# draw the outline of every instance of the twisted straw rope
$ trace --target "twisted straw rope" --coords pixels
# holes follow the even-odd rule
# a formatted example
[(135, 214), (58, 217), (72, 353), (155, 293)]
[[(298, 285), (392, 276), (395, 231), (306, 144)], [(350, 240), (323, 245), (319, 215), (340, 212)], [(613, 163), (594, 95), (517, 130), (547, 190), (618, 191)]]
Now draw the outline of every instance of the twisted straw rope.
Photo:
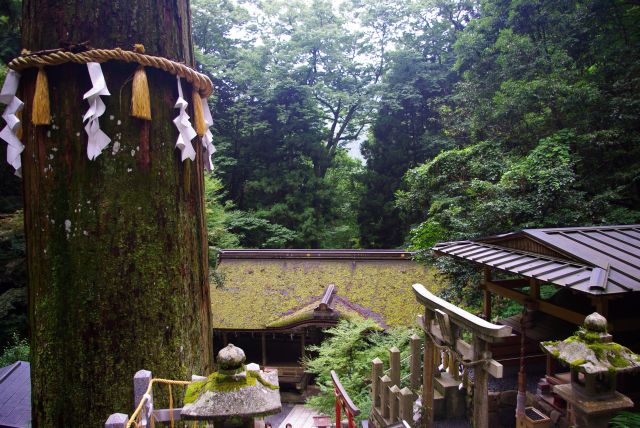
[(19, 71), (27, 68), (58, 65), (70, 62), (80, 63), (97, 62), (101, 63), (110, 60), (119, 60), (138, 63), (143, 66), (150, 66), (184, 78), (197, 90), (202, 97), (209, 97), (213, 91), (213, 84), (207, 76), (194, 70), (186, 65), (175, 62), (162, 57), (148, 55), (131, 51), (126, 51), (120, 48), (113, 49), (93, 49), (83, 52), (77, 53), (62, 51), (43, 54), (31, 54), (14, 58), (7, 66), (13, 70)]

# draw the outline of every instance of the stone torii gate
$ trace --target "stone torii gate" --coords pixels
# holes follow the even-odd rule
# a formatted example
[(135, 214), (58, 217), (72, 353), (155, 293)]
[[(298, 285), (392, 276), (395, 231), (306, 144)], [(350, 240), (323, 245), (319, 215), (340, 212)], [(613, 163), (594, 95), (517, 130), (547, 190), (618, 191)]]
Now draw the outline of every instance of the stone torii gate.
[[(449, 352), (450, 367), (456, 367), (459, 361), (465, 368), (474, 367), (473, 421), (476, 428), (488, 428), (488, 374), (501, 379), (504, 367), (492, 358), (488, 345), (511, 335), (511, 327), (493, 324), (474, 315), (432, 294), (422, 284), (414, 284), (413, 289), (419, 303), (425, 306), (424, 316), (419, 316), (419, 323), (425, 332), (424, 360), (423, 365), (423, 394), (422, 398), (423, 408), (422, 426), (429, 428), (433, 426), (434, 412), (433, 406), (434, 392), (434, 378), (438, 373), (436, 366), (439, 359), (439, 349), (446, 348)], [(468, 331), (473, 336), (473, 345), (462, 340), (462, 330)]]

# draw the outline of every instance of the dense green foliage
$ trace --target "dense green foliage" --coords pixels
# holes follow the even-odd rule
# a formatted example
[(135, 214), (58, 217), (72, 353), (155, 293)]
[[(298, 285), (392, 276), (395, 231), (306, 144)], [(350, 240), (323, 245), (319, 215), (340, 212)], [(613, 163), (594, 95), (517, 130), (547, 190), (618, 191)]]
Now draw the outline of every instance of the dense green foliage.
[[(454, 140), (456, 147), (442, 152), (426, 163), (409, 171), (405, 177), (406, 190), (398, 192), (397, 204), (400, 209), (423, 220), (410, 234), (414, 249), (425, 250), (438, 240), (466, 239), (532, 227), (635, 223), (640, 221), (640, 134), (639, 118), (640, 50), (639, 7), (625, 2), (591, 1), (543, 2), (523, 0), (511, 2), (482, 1), (477, 15), (457, 37), (451, 52), (458, 81), (439, 107), (442, 134)], [(469, 267), (447, 261), (437, 261), (457, 285), (449, 291), (449, 297), (460, 297), (464, 287), (475, 279)]]
[(610, 424), (611, 428), (624, 428), (635, 427), (640, 426), (640, 413), (628, 412), (629, 411), (624, 411), (617, 414), (611, 419)]
[[(20, 338), (27, 337), (28, 330), (27, 319), (27, 298), (25, 248), (23, 225), (22, 198), (21, 180), (13, 175), (13, 169), (5, 162), (3, 157), (0, 167), (0, 233), (0, 350), (5, 348), (5, 354), (14, 352), (9, 349), (20, 350)], [(4, 1), (0, 6), (0, 82), (4, 81), (7, 70), (5, 64), (19, 52), (21, 2), (17, 0)], [(0, 357), (0, 368), (7, 361), (4, 357)]]
[[(307, 404), (326, 414), (333, 414), (335, 409), (335, 400), (333, 384), (331, 378), (330, 371), (334, 370), (343, 386), (356, 406), (360, 409), (361, 413), (357, 418), (358, 423), (369, 416), (371, 408), (371, 392), (368, 381), (371, 371), (371, 361), (377, 357), (383, 361), (385, 369), (389, 367), (389, 349), (395, 346), (401, 351), (401, 360), (409, 355), (409, 340), (413, 332), (408, 329), (396, 329), (382, 333), (376, 323), (370, 320), (357, 320), (351, 321), (343, 320), (335, 327), (325, 331), (330, 336), (323, 341), (321, 345), (309, 347), (308, 351), (316, 356), (304, 360), (306, 371), (317, 376), (316, 382), (322, 393), (307, 400)], [(405, 377), (409, 371), (405, 363), (401, 377)]]
[(194, 1), (194, 39), (204, 71), (211, 74), (216, 88), (213, 106), (218, 150), (216, 161), (217, 172), (226, 190), (225, 200), (232, 201), (238, 212), (233, 217), (231, 229), (239, 235), (241, 245), (248, 247), (348, 247), (357, 244), (355, 225), (356, 186), (346, 183), (358, 168), (357, 162), (346, 160), (344, 145), (358, 136), (362, 129), (362, 115), (372, 101), (368, 88), (377, 77), (376, 68), (354, 60), (362, 54), (359, 35), (348, 29), (346, 19), (336, 15), (328, 1), (255, 3), (253, 13), (232, 2)]
[(25, 339), (20, 339), (18, 335), (14, 333), (11, 339), (4, 348), (0, 356), (0, 368), (14, 363), (17, 361), (30, 361), (30, 349), (28, 341)]

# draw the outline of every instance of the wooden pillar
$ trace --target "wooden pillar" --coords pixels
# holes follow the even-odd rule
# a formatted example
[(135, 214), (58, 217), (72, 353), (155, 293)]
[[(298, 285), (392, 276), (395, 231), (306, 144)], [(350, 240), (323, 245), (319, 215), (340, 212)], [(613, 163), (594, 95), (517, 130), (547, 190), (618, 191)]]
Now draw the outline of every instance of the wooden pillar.
[(305, 331), (303, 331), (301, 335), (301, 358), (304, 358), (305, 356), (305, 348), (306, 344), (305, 339)]
[(266, 333), (263, 332), (261, 335), (261, 348), (262, 360), (262, 364), (263, 368), (267, 365), (267, 361), (266, 342)]
[(382, 416), (385, 420), (389, 420), (390, 406), (390, 392), (391, 380), (389, 376), (385, 375), (380, 379), (381, 397), (381, 412)]
[(383, 362), (379, 358), (375, 358), (372, 362), (372, 372), (371, 376), (372, 394), (372, 406), (379, 409), (381, 399), (380, 395), (381, 388), (380, 379), (382, 375), (383, 371)]
[(592, 300), (592, 302), (595, 307), (596, 312), (597, 312), (604, 317), (608, 319), (609, 315), (608, 313), (609, 305), (608, 306), (609, 300), (605, 297), (597, 297)]
[(534, 300), (539, 300), (540, 298), (540, 282), (537, 280), (533, 278), (530, 279), (530, 283), (529, 296)]
[(395, 384), (389, 388), (390, 408), (390, 419), (391, 423), (396, 423), (399, 419), (399, 398), (400, 388)]
[(419, 336), (413, 334), (410, 339), (410, 351), (411, 355), (410, 360), (410, 386), (412, 390), (416, 390), (419, 388), (421, 375), (420, 370), (420, 340)]
[[(433, 406), (434, 390), (433, 378), (434, 374), (435, 348), (434, 344), (431, 340), (430, 336), (426, 333), (425, 337), (424, 352), (423, 375), (423, 391), (422, 404), (424, 409), (422, 419), (422, 427), (426, 428), (430, 428), (433, 426), (434, 416)], [(426, 330), (429, 332), (433, 315), (430, 310), (425, 307), (424, 324)]]
[(337, 428), (341, 428), (341, 405), (338, 392), (337, 389), (334, 391), (335, 397), (335, 414), (336, 420), (335, 427)]
[[(475, 428), (489, 428), (488, 407), (488, 373), (484, 364), (475, 365), (474, 372), (474, 390), (473, 419), (475, 423)], [(487, 342), (477, 337), (474, 337), (474, 355), (473, 359), (477, 361), (483, 359), (490, 358), (490, 354)]]
[(390, 376), (392, 385), (400, 386), (400, 351), (397, 347), (393, 347), (389, 349), (390, 369)]
[(483, 277), (481, 281), (481, 285), (483, 286), (483, 309), (482, 316), (485, 320), (490, 321), (492, 316), (491, 294), (489, 290), (484, 287), (487, 281), (491, 281), (491, 268), (487, 267), (484, 267), (483, 272)]
[(223, 347), (225, 347), (227, 346), (229, 342), (228, 341), (228, 335), (225, 331), (223, 334), (222, 332), (223, 343)]
[(413, 416), (413, 409), (414, 393), (408, 388), (406, 387), (399, 391), (399, 418), (407, 422), (412, 426), (414, 425)]
[(460, 377), (458, 361), (455, 354), (451, 352), (449, 352), (449, 373), (452, 377), (452, 378), (456, 380), (460, 380)]
[(485, 289), (483, 291), (483, 311), (482, 316), (485, 320), (490, 321), (492, 317), (492, 305), (491, 294), (489, 290)]

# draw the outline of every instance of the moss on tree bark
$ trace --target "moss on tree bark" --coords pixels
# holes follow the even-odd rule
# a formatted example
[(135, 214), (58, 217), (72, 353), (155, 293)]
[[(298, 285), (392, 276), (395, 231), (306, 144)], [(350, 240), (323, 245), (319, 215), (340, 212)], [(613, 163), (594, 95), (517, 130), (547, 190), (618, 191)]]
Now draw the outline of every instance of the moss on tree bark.
[[(208, 374), (212, 361), (205, 225), (203, 215), (203, 172), (198, 140), (196, 162), (181, 162), (174, 146), (178, 134), (172, 122), (178, 111), (173, 108), (177, 95), (175, 76), (147, 68), (153, 120), (148, 122), (130, 117), (131, 79), (136, 65), (110, 61), (102, 66), (111, 97), (102, 97), (108, 107), (99, 124), (113, 141), (94, 162), (86, 157), (87, 138), (81, 121), (88, 104), (81, 97), (91, 86), (86, 66), (73, 64), (45, 68), (49, 79), (52, 125), (35, 127), (25, 119), (23, 165), (32, 358), (33, 426), (102, 426), (111, 412), (133, 412), (132, 376), (141, 368), (151, 370), (155, 376), (186, 379), (193, 373)], [(88, 42), (93, 48), (131, 48), (134, 43), (144, 43), (147, 53), (192, 64), (188, 0), (125, 0), (43, 1), (23, 0), (23, 47), (32, 51), (56, 48), (66, 43)], [(23, 118), (29, 118), (35, 82), (35, 70), (23, 72), (22, 99), (26, 100)], [(183, 81), (185, 93), (190, 94), (190, 86)]]

